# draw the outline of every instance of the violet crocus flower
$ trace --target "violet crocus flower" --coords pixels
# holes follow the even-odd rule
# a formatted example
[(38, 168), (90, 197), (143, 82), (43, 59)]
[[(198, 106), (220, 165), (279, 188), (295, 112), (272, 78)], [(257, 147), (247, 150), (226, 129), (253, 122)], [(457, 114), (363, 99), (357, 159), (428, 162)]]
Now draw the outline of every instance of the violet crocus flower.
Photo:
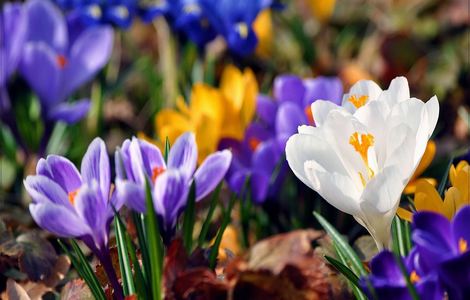
[(46, 122), (62, 121), (69, 123), (74, 123), (83, 118), (89, 109), (90, 102), (87, 98), (71, 103), (65, 101), (73, 92), (85, 83), (92, 79), (95, 75), (108, 61), (111, 54), (113, 42), (113, 32), (111, 28), (106, 26), (89, 28), (80, 33), (74, 41), (70, 39), (66, 21), (60, 10), (47, 0), (29, 0), (25, 5), (25, 12), (27, 20), (27, 34), (20, 65), (21, 74), (38, 96), (41, 104), (41, 111), (46, 124), (46, 129), (51, 126)]
[[(393, 253), (387, 250), (383, 251), (378, 254), (371, 260), (370, 265), (371, 272), (369, 276), (360, 279), (360, 286), (369, 299), (394, 300), (409, 300), (413, 299), (411, 294), (407, 287), (406, 280), (399, 266), (398, 259), (400, 259), (408, 274), (410, 274), (410, 281), (413, 284), (420, 299), (439, 300), (443, 300), (444, 292), (438, 280), (437, 274), (434, 272), (423, 274), (419, 265), (419, 255), (416, 249), (412, 249), (409, 255), (405, 258), (396, 258)], [(373, 288), (376, 297), (374, 297), (372, 291), (368, 288)]]
[(463, 206), (457, 213), (451, 222), (446, 218), (440, 214), (432, 212), (420, 212), (413, 215), (413, 230), (412, 239), (416, 246), (420, 254), (423, 266), (428, 270), (437, 270), (440, 280), (446, 288), (450, 299), (469, 299), (470, 293), (470, 206)]
[[(286, 168), (285, 160), (281, 162), (283, 149), (278, 145), (277, 141), (273, 137), (273, 133), (267, 130), (257, 123), (253, 123), (247, 129), (245, 133), (245, 137), (243, 141), (239, 141), (232, 139), (224, 139), (220, 142), (219, 149), (231, 149), (233, 156), (232, 163), (226, 177), (231, 190), (239, 194), (244, 198), (243, 191), (247, 177), (250, 180), (249, 185), (251, 198), (255, 203), (260, 204), (264, 202), (268, 196), (275, 194), (282, 180), (283, 176), (272, 177), (279, 163), (281, 164), (280, 168)], [(278, 172), (282, 174), (285, 172)]]
[(283, 150), (288, 138), (295, 133), (300, 125), (314, 125), (314, 122), (311, 111), (311, 104), (317, 100), (327, 100), (339, 105), (341, 103), (343, 90), (341, 81), (336, 77), (321, 77), (302, 79), (294, 75), (283, 75), (277, 77), (274, 82), (273, 93), (273, 98), (264, 95), (260, 95), (257, 100), (257, 114), (262, 122), (275, 130), (277, 138)]
[(24, 182), (25, 187), (33, 201), (29, 207), (31, 215), (37, 224), (44, 229), (60, 237), (81, 239), (96, 255), (102, 263), (118, 296), (121, 289), (113, 269), (108, 250), (109, 229), (114, 213), (114, 209), (119, 210), (122, 205), (111, 193), (110, 168), (109, 159), (104, 142), (97, 137), (89, 146), (83, 158), (81, 165), (81, 172), (66, 158), (55, 155), (50, 155), (45, 159), (40, 159), (36, 168), (36, 175), (28, 176)]
[(0, 117), (8, 113), (10, 109), (10, 102), (7, 91), (6, 85), (9, 78), (16, 70), (20, 57), (21, 50), (22, 50), (26, 34), (26, 20), (22, 4), (17, 3), (5, 3), (0, 13)]
[(193, 181), (195, 182), (196, 196), (196, 201), (199, 201), (210, 193), (224, 177), (230, 165), (232, 154), (227, 150), (216, 152), (208, 156), (196, 171), (197, 157), (197, 147), (194, 134), (189, 132), (180, 136), (172, 147), (168, 155), (168, 160), (166, 164), (158, 147), (143, 140), (135, 138), (124, 141), (121, 149), (117, 151), (115, 156), (116, 164), (116, 187), (118, 198), (122, 199), (132, 209), (142, 213), (146, 211), (145, 192), (145, 183), (147, 179), (151, 186), (152, 196), (155, 210), (159, 216), (162, 227), (162, 233), (165, 243), (169, 242), (174, 232), (178, 218), (186, 206), (188, 195)]

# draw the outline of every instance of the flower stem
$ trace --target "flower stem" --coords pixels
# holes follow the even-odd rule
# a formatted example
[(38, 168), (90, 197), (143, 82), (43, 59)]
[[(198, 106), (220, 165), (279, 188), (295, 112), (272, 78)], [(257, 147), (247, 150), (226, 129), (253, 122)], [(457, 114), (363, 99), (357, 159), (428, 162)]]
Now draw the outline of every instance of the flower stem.
[(106, 249), (104, 251), (100, 250), (97, 249), (96, 254), (101, 263), (114, 290), (114, 297), (119, 300), (124, 299), (122, 288), (120, 284), (113, 266), (110, 254), (109, 253)]

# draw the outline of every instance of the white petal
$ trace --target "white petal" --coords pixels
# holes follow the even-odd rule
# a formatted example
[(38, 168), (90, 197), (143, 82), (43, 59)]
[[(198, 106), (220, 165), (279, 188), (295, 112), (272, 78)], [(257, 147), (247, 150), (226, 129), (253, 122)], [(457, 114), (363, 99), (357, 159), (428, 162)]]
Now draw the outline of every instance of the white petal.
[(334, 172), (326, 172), (316, 161), (307, 161), (305, 164), (305, 172), (307, 177), (316, 191), (329, 203), (338, 209), (346, 213), (353, 215), (358, 213), (360, 208), (359, 207), (358, 202), (360, 194), (352, 180), (348, 176)]
[(311, 108), (313, 119), (315, 123), (315, 126), (318, 127), (322, 126), (327, 117), (328, 114), (331, 110), (336, 109), (344, 109), (330, 101), (322, 100), (318, 100), (314, 102), (313, 102), (311, 106)]

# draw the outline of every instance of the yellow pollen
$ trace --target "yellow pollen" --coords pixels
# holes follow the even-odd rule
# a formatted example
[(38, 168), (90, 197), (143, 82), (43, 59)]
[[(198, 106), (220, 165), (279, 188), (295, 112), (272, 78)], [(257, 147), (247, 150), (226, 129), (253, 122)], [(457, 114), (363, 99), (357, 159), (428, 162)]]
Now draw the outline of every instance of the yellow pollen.
[(462, 253), (466, 252), (468, 249), (468, 244), (466, 240), (462, 238), (460, 238), (458, 244), (459, 252)]
[(248, 34), (248, 26), (247, 24), (243, 22), (240, 22), (236, 24), (236, 29), (242, 38), (247, 38)]
[(76, 195), (78, 194), (79, 189), (76, 190), (68, 193), (68, 197), (69, 201), (73, 206), (74, 204)]
[(420, 280), (420, 276), (415, 272), (417, 271), (412, 271), (412, 273), (410, 275), (410, 279), (411, 283), (414, 283), (412, 284), (419, 282)]
[(368, 96), (367, 95), (363, 95), (358, 97), (354, 95), (351, 95), (348, 99), (348, 101), (352, 103), (356, 108), (357, 109), (361, 107), (366, 104), (367, 100), (368, 100)]
[(165, 168), (163, 167), (155, 167), (154, 169), (153, 167), (152, 174), (152, 182), (155, 183), (155, 182), (158, 177), (159, 176), (163, 173), (165, 172)]

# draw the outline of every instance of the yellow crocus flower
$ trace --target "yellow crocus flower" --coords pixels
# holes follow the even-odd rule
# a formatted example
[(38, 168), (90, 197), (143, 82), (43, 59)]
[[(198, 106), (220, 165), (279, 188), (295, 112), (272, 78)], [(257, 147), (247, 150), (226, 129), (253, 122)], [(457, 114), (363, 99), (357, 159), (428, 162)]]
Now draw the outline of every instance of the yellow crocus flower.
[(307, 0), (306, 2), (311, 12), (311, 13), (318, 21), (323, 22), (327, 21), (330, 18), (334, 11), (336, 0)]
[(436, 145), (434, 141), (430, 140), (427, 144), (425, 151), (422, 158), (413, 175), (409, 182), (405, 188), (404, 193), (407, 194), (414, 194), (416, 190), (416, 185), (419, 180), (425, 180), (434, 187), (437, 183), (434, 178), (420, 178), (419, 176), (428, 168), (435, 156), (436, 150)]
[(258, 39), (258, 44), (256, 48), (255, 53), (259, 56), (263, 58), (267, 58), (270, 56), (273, 42), (273, 28), (271, 14), (271, 9), (266, 9), (259, 13), (253, 24), (253, 29), (255, 32)]
[[(449, 177), (451, 186), (445, 193), (443, 201), (436, 189), (430, 183), (425, 180), (418, 180), (414, 199), (414, 204), (416, 211), (433, 211), (441, 214), (445, 216), (450, 220), (462, 206), (470, 204), (470, 192), (469, 188), (470, 184), (470, 167), (467, 161), (462, 161), (455, 167), (452, 165), (449, 172)], [(412, 218), (412, 213), (405, 209), (399, 208), (397, 212), (400, 217), (410, 222)]]
[[(166, 108), (159, 111), (155, 118), (155, 130), (158, 140), (155, 144), (162, 147), (167, 136), (171, 144), (184, 132), (190, 131), (195, 133), (198, 150), (198, 161), (202, 162), (207, 156), (217, 150), (220, 139), (227, 138), (243, 139), (244, 131), (246, 127), (253, 118), (258, 87), (255, 76), (251, 70), (247, 68), (243, 73), (234, 66), (230, 65), (224, 68), (219, 89), (201, 83), (193, 84), (189, 104), (180, 96), (176, 102), (176, 109)], [(142, 133), (141, 137), (146, 138)]]

